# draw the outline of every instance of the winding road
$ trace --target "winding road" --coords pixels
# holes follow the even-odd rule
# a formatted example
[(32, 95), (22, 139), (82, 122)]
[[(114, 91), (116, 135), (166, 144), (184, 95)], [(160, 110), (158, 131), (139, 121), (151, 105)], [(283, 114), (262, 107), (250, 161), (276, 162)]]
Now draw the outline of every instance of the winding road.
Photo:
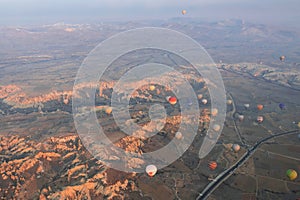
[(209, 183), (203, 191), (198, 195), (197, 200), (203, 200), (207, 198), (213, 191), (219, 187), (219, 185), (229, 178), (234, 172), (236, 170), (246, 162), (255, 152), (260, 145), (268, 141), (268, 140), (287, 135), (299, 133), (300, 131), (300, 130), (291, 130), (293, 131), (281, 132), (283, 133), (274, 134), (265, 138), (262, 139), (254, 144), (253, 147), (249, 148), (245, 154), (233, 165), (229, 168), (217, 176), (213, 181)]

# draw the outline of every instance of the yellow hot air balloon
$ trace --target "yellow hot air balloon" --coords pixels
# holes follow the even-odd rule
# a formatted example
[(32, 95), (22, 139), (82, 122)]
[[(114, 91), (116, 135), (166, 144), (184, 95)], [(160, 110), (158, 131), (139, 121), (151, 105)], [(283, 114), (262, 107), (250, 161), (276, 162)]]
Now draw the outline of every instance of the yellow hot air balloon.
[(148, 165), (146, 168), (146, 173), (151, 177), (152, 177), (156, 174), (157, 170), (157, 167), (154, 165)]
[(155, 86), (154, 85), (150, 85), (149, 87), (150, 91), (154, 91), (155, 90)]
[(300, 122), (298, 122), (298, 126), (300, 129)]
[(288, 169), (286, 172), (287, 177), (292, 181), (296, 179), (297, 177), (297, 172), (293, 169)]
[(182, 10), (182, 15), (184, 15), (188, 12), (186, 10)]

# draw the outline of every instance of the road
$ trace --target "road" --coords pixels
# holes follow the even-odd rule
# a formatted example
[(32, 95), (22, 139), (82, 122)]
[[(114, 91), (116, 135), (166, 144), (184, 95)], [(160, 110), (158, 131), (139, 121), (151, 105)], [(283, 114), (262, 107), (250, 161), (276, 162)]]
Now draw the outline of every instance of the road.
[(291, 134), (295, 134), (300, 132), (300, 130), (291, 130), (293, 131), (281, 132), (283, 133), (274, 134), (263, 139), (257, 142), (250, 148), (247, 151), (236, 163), (226, 170), (217, 176), (213, 181), (209, 183), (203, 191), (198, 195), (197, 200), (202, 200), (207, 198), (214, 190), (218, 188), (220, 184), (221, 184), (231, 176), (234, 172), (236, 170), (246, 162), (255, 152), (258, 147), (269, 140), (279, 137)]

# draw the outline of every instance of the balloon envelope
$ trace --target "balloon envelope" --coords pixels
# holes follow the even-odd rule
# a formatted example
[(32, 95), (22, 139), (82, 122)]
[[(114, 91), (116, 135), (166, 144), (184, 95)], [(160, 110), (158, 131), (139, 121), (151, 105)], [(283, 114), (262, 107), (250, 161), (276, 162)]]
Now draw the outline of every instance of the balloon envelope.
[(155, 86), (154, 85), (150, 85), (149, 87), (150, 91), (154, 91), (155, 90)]
[(111, 114), (112, 110), (112, 108), (111, 107), (107, 107), (105, 110), (106, 115), (107, 114)]
[(148, 165), (146, 168), (146, 173), (151, 177), (155, 175), (157, 171), (157, 167), (154, 165)]
[(240, 145), (236, 144), (233, 144), (232, 149), (236, 152), (238, 152), (240, 149)]
[(283, 56), (280, 56), (280, 60), (283, 61), (285, 60), (285, 56), (281, 55)]
[(211, 110), (211, 115), (214, 116), (216, 116), (218, 113), (218, 109), (214, 108)]
[(182, 14), (184, 15), (188, 12), (186, 10), (182, 10)]
[(208, 100), (207, 102), (207, 99), (203, 99), (202, 102), (203, 104), (207, 104)]
[(262, 104), (258, 104), (257, 107), (258, 110), (262, 110), (264, 106)]
[(208, 166), (211, 170), (215, 170), (217, 167), (217, 163), (218, 162), (213, 161), (209, 162)]
[(250, 107), (250, 104), (244, 104), (244, 106), (246, 109)]
[(168, 100), (171, 105), (173, 105), (177, 103), (177, 98), (173, 96), (171, 96), (171, 98), (170, 96)]
[(201, 94), (199, 94), (197, 95), (198, 99), (202, 99), (203, 97), (203, 95)]
[(227, 104), (230, 105), (232, 104), (232, 100), (227, 100)]
[(291, 180), (295, 180), (297, 177), (297, 172), (293, 169), (288, 169), (286, 172), (287, 177)]
[(279, 107), (281, 110), (285, 108), (285, 104), (281, 103), (280, 102)]
[(219, 131), (221, 127), (220, 125), (216, 124), (213, 126), (213, 128), (215, 131)]
[(243, 121), (244, 119), (244, 115), (239, 115), (238, 117), (239, 121)]
[(182, 136), (183, 137), (181, 132), (177, 132), (175, 135), (176, 139), (180, 140), (181, 138), (182, 140)]
[(257, 118), (257, 122), (262, 123), (264, 119), (263, 118), (262, 116), (258, 116)]

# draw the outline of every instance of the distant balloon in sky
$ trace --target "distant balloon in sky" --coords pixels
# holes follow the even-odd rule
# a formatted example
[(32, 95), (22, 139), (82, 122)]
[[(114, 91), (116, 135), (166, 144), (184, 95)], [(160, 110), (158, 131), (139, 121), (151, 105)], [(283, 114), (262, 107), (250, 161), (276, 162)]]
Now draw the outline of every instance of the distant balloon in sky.
[(257, 107), (258, 110), (261, 110), (265, 107), (261, 104), (258, 104)]
[(183, 136), (181, 132), (177, 132), (175, 135), (176, 139), (180, 140), (181, 138), (182, 140)]
[(111, 107), (107, 107), (105, 110), (105, 113), (109, 115), (110, 113), (111, 115), (112, 109)]
[(157, 167), (154, 165), (148, 165), (146, 168), (146, 173), (151, 177), (152, 177), (156, 174), (157, 170)]
[(211, 170), (215, 170), (217, 167), (217, 163), (218, 162), (213, 161), (209, 162), (208, 166)]
[(279, 107), (282, 111), (285, 107), (285, 104), (284, 103), (280, 103), (279, 106)]
[(182, 15), (184, 15), (188, 12), (186, 10), (182, 10)]
[(233, 144), (232, 149), (236, 152), (238, 152), (240, 149), (240, 145), (236, 144)]
[(263, 116), (258, 116), (257, 118), (257, 122), (262, 123), (264, 119), (263, 120)]
[(280, 57), (280, 61), (282, 61), (282, 63), (285, 59), (285, 56), (283, 55), (281, 56)]
[(173, 96), (169, 97), (167, 98), (169, 99), (167, 99), (171, 105), (175, 105), (177, 102), (177, 98)]
[(244, 104), (244, 106), (247, 110), (250, 106), (250, 104)]
[(214, 108), (211, 110), (211, 115), (213, 116), (217, 116), (218, 113), (218, 109)]
[(218, 131), (221, 129), (221, 126), (217, 124), (216, 123), (213, 127), (213, 130)]
[(243, 121), (244, 119), (244, 115), (238, 115), (238, 117), (239, 121)]
[(154, 91), (155, 90), (155, 86), (154, 85), (150, 85), (149, 87), (150, 91)]
[(297, 172), (293, 169), (288, 169), (286, 172), (287, 177), (292, 181), (296, 179), (297, 177)]
[(227, 104), (230, 105), (232, 104), (232, 100), (227, 100)]

